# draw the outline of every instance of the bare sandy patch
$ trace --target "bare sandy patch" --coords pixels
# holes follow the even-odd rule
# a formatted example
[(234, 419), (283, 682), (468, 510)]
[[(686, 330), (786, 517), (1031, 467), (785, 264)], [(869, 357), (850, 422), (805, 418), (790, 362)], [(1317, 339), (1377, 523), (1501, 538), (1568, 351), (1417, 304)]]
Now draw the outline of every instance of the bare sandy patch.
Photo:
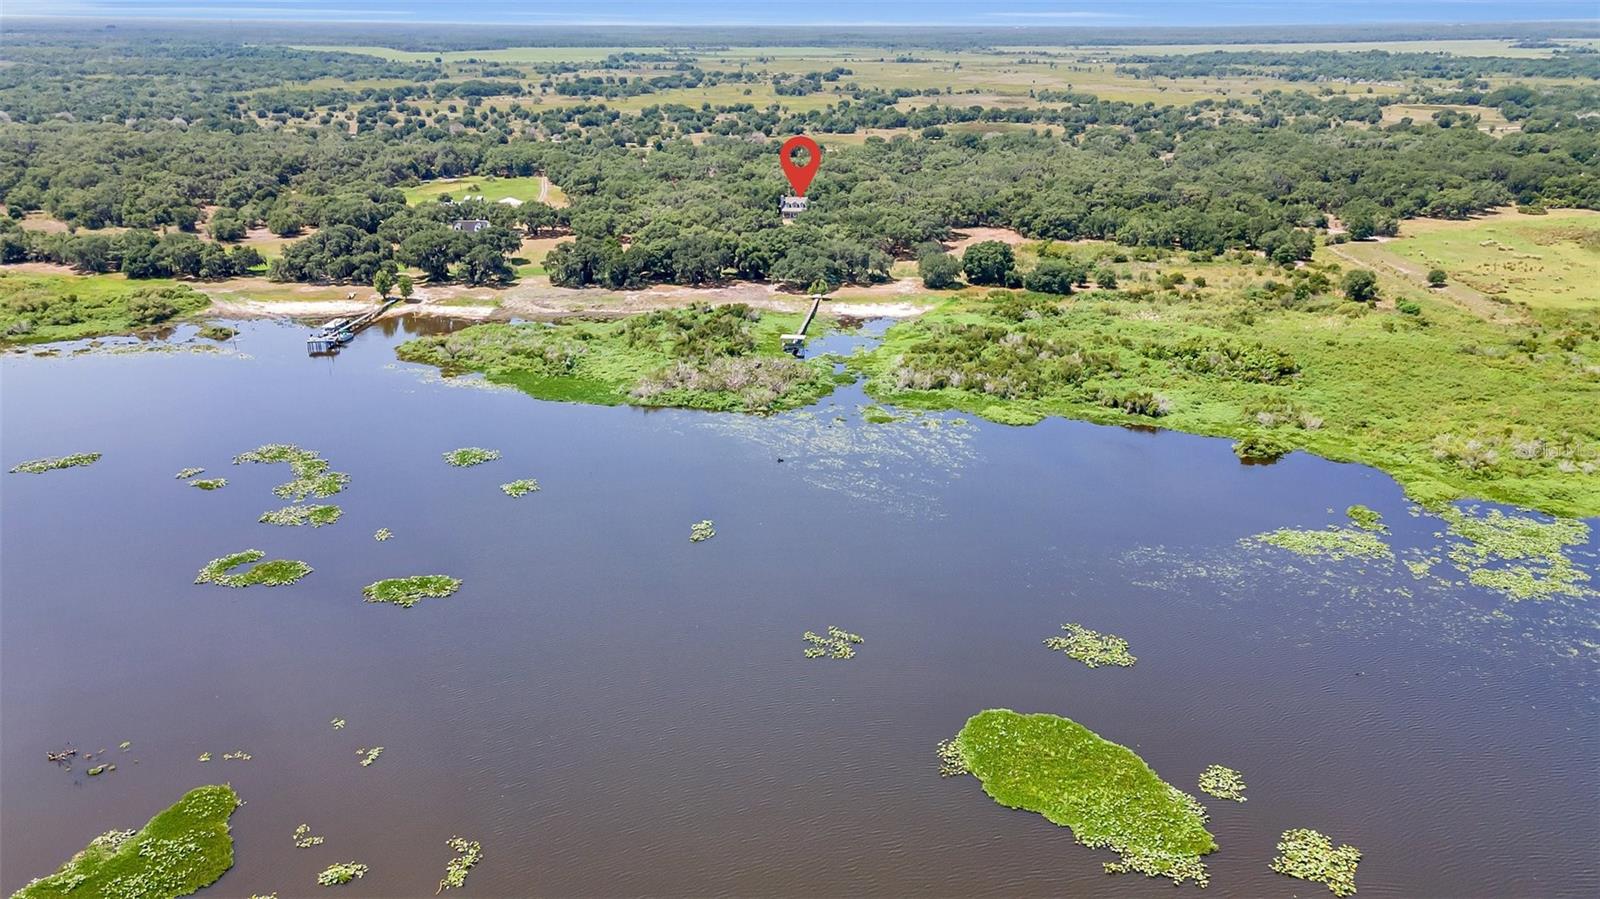
[(966, 249), (976, 243), (988, 241), (998, 241), (1014, 247), (1029, 242), (1028, 238), (1011, 229), (983, 227), (972, 227), (958, 230), (953, 233), (955, 240), (945, 244), (948, 251), (958, 254), (963, 253)]

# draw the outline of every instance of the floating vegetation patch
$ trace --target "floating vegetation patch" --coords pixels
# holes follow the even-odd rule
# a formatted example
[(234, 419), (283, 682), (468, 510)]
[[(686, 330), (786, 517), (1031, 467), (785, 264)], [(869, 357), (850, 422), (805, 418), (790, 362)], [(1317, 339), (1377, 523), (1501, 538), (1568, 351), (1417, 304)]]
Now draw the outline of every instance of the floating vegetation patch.
[(445, 461), (453, 467), (470, 467), (491, 461), (498, 460), (501, 456), (500, 451), (475, 447), (466, 447), (450, 451), (443, 454)]
[(972, 773), (968, 767), (958, 737), (937, 743), (936, 750), (939, 761), (939, 772), (942, 777), (966, 775)]
[(1381, 514), (1370, 508), (1360, 504), (1350, 505), (1346, 510), (1346, 514), (1353, 526), (1368, 531), (1379, 533), (1386, 533), (1389, 529), (1383, 524)]
[(101, 764), (89, 768), (86, 773), (90, 776), (98, 776), (107, 773), (112, 772), (116, 770), (116, 764)]
[(717, 535), (712, 520), (707, 519), (692, 524), (690, 538), (691, 542), (702, 542), (710, 539)]
[(519, 479), (499, 486), (506, 495), (513, 497), (519, 497), (532, 492), (540, 491), (539, 483), (534, 479)]
[(343, 729), (346, 725), (346, 720), (342, 718), (336, 717), (331, 719), (330, 723), (333, 729)]
[(333, 864), (317, 875), (317, 884), (324, 886), (331, 886), (342, 885), (364, 876), (369, 869), (367, 865), (352, 861), (350, 862)]
[(1502, 592), (1514, 600), (1534, 599), (1543, 600), (1559, 595), (1579, 597), (1595, 593), (1583, 585), (1591, 579), (1589, 573), (1574, 563), (1567, 553), (1567, 548), (1584, 545), (1590, 533), (1586, 523), (1573, 519), (1542, 520), (1526, 516), (1508, 515), (1495, 508), (1480, 517), (1473, 508), (1465, 511), (1451, 506), (1440, 512), (1456, 540), (1447, 553), (1455, 567), (1467, 575), (1470, 583)]
[(1006, 709), (990, 709), (971, 717), (951, 744), (965, 768), (979, 779), (985, 792), (1002, 806), (1038, 812), (1053, 823), (1069, 827), (1080, 845), (1113, 849), (1122, 861), (1104, 864), (1109, 873), (1138, 872), (1206, 886), (1209, 877), (1201, 857), (1215, 850), (1217, 844), (1205, 827), (1206, 811), (1193, 797), (1163, 781), (1139, 756), (1126, 747), (1110, 742), (1070, 719), (1048, 714), (1025, 715)]
[(1322, 557), (1334, 560), (1350, 558), (1388, 560), (1393, 558), (1393, 553), (1383, 540), (1371, 532), (1351, 527), (1331, 526), (1323, 530), (1285, 528), (1247, 538), (1247, 541), (1257, 541), (1308, 557)]
[(339, 520), (342, 515), (342, 508), (336, 505), (319, 505), (298, 504), (263, 513), (258, 522), (284, 526), (302, 526), (308, 524), (315, 528), (332, 524)]
[(310, 496), (325, 498), (341, 491), (348, 485), (350, 475), (329, 470), (329, 463), (316, 452), (302, 449), (293, 444), (266, 444), (235, 457), (234, 464), (254, 463), (269, 464), (287, 463), (295, 477), (290, 481), (273, 488), (273, 493), (283, 499), (299, 502)]
[(226, 487), (228, 482), (225, 478), (211, 478), (207, 479), (196, 479), (189, 481), (189, 485), (202, 490), (210, 491), (220, 489)]
[(835, 659), (848, 659), (854, 657), (855, 651), (852, 644), (860, 644), (864, 642), (861, 636), (846, 631), (830, 624), (824, 637), (808, 630), (803, 634), (803, 638), (809, 645), (804, 651), (804, 658), (811, 659), (825, 656)]
[(1291, 829), (1283, 833), (1277, 846), (1279, 855), (1271, 861), (1270, 867), (1275, 872), (1308, 881), (1325, 884), (1335, 896), (1344, 897), (1356, 893), (1355, 872), (1362, 853), (1352, 846), (1344, 845), (1334, 848), (1330, 839), (1317, 831), (1308, 829)]
[(447, 597), (457, 591), (462, 581), (458, 579), (442, 575), (423, 575), (400, 578), (384, 579), (362, 588), (367, 602), (385, 602), (408, 608), (425, 598), (440, 598)]
[(208, 762), (212, 760), (212, 752), (206, 751), (199, 754), (196, 761), (203, 763)]
[(394, 535), (390, 529), (384, 527), (378, 529), (374, 534), (374, 539), (379, 542), (384, 542), (392, 539)]
[(249, 753), (242, 750), (237, 750), (230, 752), (226, 752), (220, 757), (224, 760), (250, 760), (254, 757)]
[(82, 467), (92, 464), (101, 458), (102, 453), (79, 453), (65, 456), (44, 458), (23, 462), (10, 469), (10, 473), (24, 473), (39, 474), (54, 470), (76, 467)]
[(191, 467), (181, 469), (174, 477), (179, 480), (188, 480), (204, 473), (206, 470), (202, 467)]
[(188, 895), (218, 880), (233, 865), (233, 843), (227, 821), (240, 802), (236, 793), (226, 785), (197, 787), (136, 832), (112, 830), (97, 837), (53, 874), (33, 881), (13, 894), (13, 899), (46, 899), (52, 897), (104, 897), (108, 899), (169, 899)]
[[(262, 550), (250, 549), (212, 560), (203, 567), (195, 580), (195, 584), (212, 583), (230, 587), (241, 588), (257, 585), (274, 586), (293, 584), (314, 570), (306, 563), (296, 560), (275, 560), (259, 562), (266, 555)], [(251, 568), (237, 574), (229, 573), (234, 568), (256, 562)]]
[(293, 834), (294, 845), (298, 848), (310, 848), (326, 842), (324, 837), (312, 834), (309, 825), (303, 823), (297, 826)]
[(457, 855), (448, 862), (446, 875), (439, 883), (436, 895), (446, 889), (462, 887), (471, 868), (481, 860), (482, 850), (479, 841), (469, 841), (453, 835), (446, 843)]
[(1243, 794), (1246, 786), (1239, 771), (1220, 765), (1210, 765), (1202, 773), (1199, 779), (1199, 790), (1213, 797), (1241, 802), (1247, 801)]
[(1075, 623), (1063, 624), (1061, 629), (1067, 632), (1067, 636), (1053, 636), (1045, 639), (1043, 644), (1053, 650), (1058, 650), (1092, 668), (1107, 665), (1126, 667), (1132, 666), (1137, 659), (1129, 651), (1129, 645), (1126, 640), (1111, 634), (1102, 634)]
[(374, 763), (384, 750), (383, 746), (377, 746), (370, 748), (361, 748), (357, 750), (357, 754), (361, 757), (359, 764), (363, 767), (369, 767)]

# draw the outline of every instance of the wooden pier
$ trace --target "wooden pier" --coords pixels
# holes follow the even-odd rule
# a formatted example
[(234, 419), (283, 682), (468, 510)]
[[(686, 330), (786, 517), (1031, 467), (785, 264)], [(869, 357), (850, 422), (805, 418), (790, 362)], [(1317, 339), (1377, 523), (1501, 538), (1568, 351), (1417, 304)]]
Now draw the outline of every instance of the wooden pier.
[(315, 333), (307, 338), (308, 353), (313, 355), (334, 353), (339, 347), (353, 339), (354, 335), (372, 323), (400, 300), (396, 299), (385, 299), (376, 307), (353, 317), (338, 318), (326, 323)]
[(781, 335), (782, 346), (784, 350), (798, 356), (805, 343), (807, 331), (818, 313), (822, 296), (817, 294), (797, 333)]

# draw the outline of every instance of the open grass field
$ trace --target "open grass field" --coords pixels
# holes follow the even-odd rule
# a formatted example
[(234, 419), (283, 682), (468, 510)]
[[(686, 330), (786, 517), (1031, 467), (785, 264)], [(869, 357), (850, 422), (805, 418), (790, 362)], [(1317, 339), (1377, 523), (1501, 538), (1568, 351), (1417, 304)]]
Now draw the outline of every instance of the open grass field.
[[(490, 203), (511, 197), (525, 202), (540, 200), (542, 196), (553, 205), (565, 205), (565, 196), (553, 187), (546, 187), (547, 181), (541, 176), (502, 178), (491, 176), (433, 180), (402, 189), (409, 204), (415, 204), (421, 201), (447, 195), (458, 200), (466, 195), (481, 196)], [(561, 203), (552, 202), (552, 195), (559, 195)]]
[(1384, 125), (1394, 124), (1409, 116), (1415, 124), (1431, 122), (1434, 114), (1447, 109), (1465, 115), (1480, 117), (1479, 130), (1495, 134), (1502, 134), (1520, 130), (1520, 125), (1509, 122), (1497, 107), (1436, 104), (1392, 104), (1384, 108), (1382, 121)]
[(1507, 211), (1467, 221), (1413, 220), (1404, 223), (1401, 237), (1382, 245), (1384, 249), (1414, 262), (1424, 268), (1442, 267), (1450, 278), (1498, 300), (1526, 305), (1532, 308), (1579, 309), (1600, 312), (1600, 213), (1584, 210), (1554, 210), (1544, 216), (1533, 216)]
[[(1354, 52), (1381, 50), (1394, 53), (1405, 52), (1444, 53), (1461, 56), (1543, 58), (1552, 55), (1549, 48), (1514, 48), (1515, 41), (1482, 39), (1476, 40), (1403, 41), (1375, 42), (1338, 42), (1130, 45), (1097, 47), (1091, 46), (1080, 47), (1065, 51), (1061, 48), (1037, 45), (996, 47), (996, 52), (1067, 52), (1083, 55), (1182, 55), (1220, 51), (1233, 52), (1260, 50), (1291, 52), (1327, 51)], [(1558, 42), (1568, 46), (1584, 46), (1600, 48), (1600, 39), (1571, 39)]]

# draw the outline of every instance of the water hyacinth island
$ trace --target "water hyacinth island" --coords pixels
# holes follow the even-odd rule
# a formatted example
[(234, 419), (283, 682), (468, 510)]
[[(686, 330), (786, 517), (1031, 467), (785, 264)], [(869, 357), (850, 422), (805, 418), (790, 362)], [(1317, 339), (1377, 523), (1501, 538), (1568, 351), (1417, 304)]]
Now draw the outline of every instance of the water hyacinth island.
[(865, 642), (861, 636), (844, 630), (834, 625), (829, 625), (826, 630), (826, 635), (820, 635), (808, 630), (802, 636), (808, 645), (803, 654), (807, 660), (826, 656), (833, 659), (849, 659), (855, 656), (854, 646)]
[(57, 457), (50, 457), (27, 461), (19, 464), (10, 469), (10, 473), (21, 473), (40, 474), (51, 471), (69, 468), (88, 466), (99, 460), (103, 454), (97, 453), (80, 453)]
[(250, 463), (263, 464), (288, 464), (294, 476), (293, 480), (273, 488), (273, 493), (283, 499), (300, 502), (309, 497), (327, 498), (343, 490), (349, 483), (349, 474), (330, 470), (329, 463), (316, 452), (285, 443), (266, 444), (238, 455), (232, 460), (235, 465)]
[(242, 801), (230, 786), (221, 785), (196, 787), (137, 831), (110, 831), (94, 839), (53, 874), (33, 881), (12, 895), (12, 899), (82, 899), (86, 897), (178, 897), (188, 895), (218, 880), (233, 864), (233, 841), (227, 821)]
[(508, 496), (515, 498), (541, 490), (536, 479), (521, 479), (500, 485), (500, 489)]
[(1236, 770), (1220, 765), (1210, 765), (1201, 774), (1198, 785), (1201, 791), (1213, 797), (1241, 802), (1248, 801), (1242, 793), (1246, 788), (1242, 775)]
[(445, 876), (440, 880), (437, 892), (463, 887), (468, 873), (482, 858), (482, 847), (478, 841), (469, 841), (458, 836), (452, 836), (446, 843), (457, 855), (448, 862)]
[(318, 874), (317, 883), (322, 886), (334, 886), (346, 884), (354, 880), (365, 876), (369, 869), (367, 865), (353, 861), (331, 865)]
[(498, 460), (502, 454), (497, 450), (474, 447), (457, 448), (443, 454), (445, 461), (453, 467), (471, 467), (491, 461)]
[(1061, 625), (1067, 636), (1054, 636), (1044, 639), (1044, 645), (1053, 650), (1058, 650), (1092, 668), (1108, 665), (1124, 667), (1131, 667), (1137, 659), (1129, 651), (1129, 645), (1126, 640), (1111, 634), (1101, 634), (1075, 623)]
[(716, 531), (712, 520), (707, 519), (695, 523), (691, 525), (690, 542), (702, 542), (710, 539), (716, 536)]
[[(207, 563), (200, 571), (195, 580), (196, 584), (213, 583), (228, 587), (241, 588), (259, 585), (268, 586), (280, 586), (294, 583), (314, 570), (306, 563), (296, 560), (275, 560), (259, 562), (265, 557), (265, 551), (250, 549), (218, 558)], [(260, 562), (243, 572), (232, 573), (233, 569), (243, 565)]]
[(336, 523), (342, 516), (342, 508), (336, 505), (322, 504), (297, 504), (264, 513), (259, 517), (259, 522), (282, 526), (302, 526), (308, 524), (313, 527), (320, 527)]
[(1189, 879), (1204, 887), (1209, 879), (1202, 857), (1218, 848), (1206, 826), (1207, 814), (1195, 798), (1164, 781), (1132, 750), (1103, 738), (1071, 719), (1049, 714), (1023, 714), (1007, 709), (991, 709), (973, 716), (950, 743), (941, 745), (942, 773), (956, 774), (963, 768), (978, 778), (987, 794), (1002, 806), (1037, 812), (1053, 823), (1070, 828), (1076, 841), (1085, 846), (1110, 848), (1122, 858), (1103, 867), (1110, 873), (1140, 872), (1148, 876), (1169, 878), (1177, 885)]
[(1278, 854), (1269, 864), (1273, 871), (1292, 877), (1326, 885), (1335, 896), (1346, 897), (1357, 892), (1355, 876), (1361, 853), (1354, 847), (1347, 845), (1334, 846), (1328, 837), (1315, 830), (1301, 828), (1288, 830), (1283, 833), (1277, 846)]
[(388, 603), (408, 608), (425, 598), (441, 598), (450, 596), (460, 588), (461, 580), (443, 575), (419, 575), (407, 577), (385, 579), (367, 585), (363, 590), (367, 602)]

